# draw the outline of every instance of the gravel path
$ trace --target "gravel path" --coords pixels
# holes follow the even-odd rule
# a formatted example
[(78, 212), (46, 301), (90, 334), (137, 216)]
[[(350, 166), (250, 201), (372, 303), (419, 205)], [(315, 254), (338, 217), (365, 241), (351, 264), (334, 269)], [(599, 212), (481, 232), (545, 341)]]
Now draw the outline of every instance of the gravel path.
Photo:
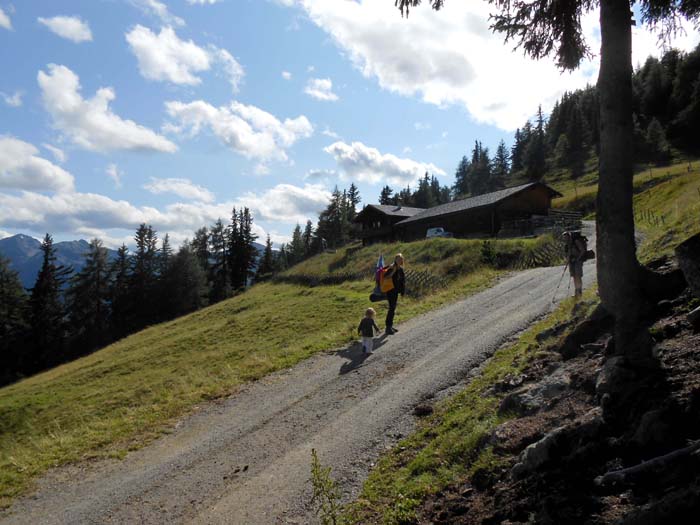
[[(552, 308), (552, 297), (563, 270), (559, 267), (534, 269), (513, 275), (480, 294), (398, 325), (400, 333), (377, 341), (375, 353), (364, 359), (359, 344), (331, 354), (318, 355), (292, 368), (256, 382), (229, 399), (209, 404), (176, 426), (172, 433), (121, 461), (106, 461), (57, 469), (40, 479), (37, 493), (19, 501), (0, 520), (4, 524), (153, 523), (242, 524), (315, 523), (312, 512), (308, 507), (311, 449), (315, 447), (322, 463), (333, 467), (334, 476), (342, 482), (346, 498), (355, 497), (372, 464), (381, 453), (413, 428), (412, 408), (454, 386), (504, 342)], [(595, 266), (589, 261), (584, 272), (586, 285), (592, 283)], [(565, 276), (556, 298), (560, 301), (567, 293)]]

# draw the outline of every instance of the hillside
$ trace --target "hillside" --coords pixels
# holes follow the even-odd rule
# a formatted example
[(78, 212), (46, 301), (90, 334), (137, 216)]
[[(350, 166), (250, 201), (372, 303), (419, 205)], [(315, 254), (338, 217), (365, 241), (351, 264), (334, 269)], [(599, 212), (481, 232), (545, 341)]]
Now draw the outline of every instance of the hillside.
[[(258, 284), (243, 294), (181, 318), (143, 330), (89, 356), (0, 389), (0, 501), (4, 505), (28, 487), (32, 479), (50, 467), (91, 457), (122, 456), (130, 449), (141, 447), (169, 428), (175, 420), (190, 411), (202, 401), (232, 394), (244, 383), (292, 365), (317, 352), (335, 348), (354, 339), (357, 323), (368, 303), (373, 284), (368, 277), (331, 286), (310, 286), (277, 282)], [(407, 260), (407, 269), (428, 269), (449, 280), (449, 287), (425, 289), (420, 297), (411, 297), (412, 281), (408, 279), (408, 297), (402, 300), (398, 313), (399, 322), (487, 287), (506, 269), (519, 265), (556, 260), (557, 250), (550, 237), (536, 240), (494, 241), (483, 258), (483, 242), (442, 239), (399, 245), (385, 245), (361, 249), (355, 246), (313, 258), (289, 272), (321, 275), (339, 271), (358, 272), (374, 266), (378, 249), (388, 255), (402, 250)], [(386, 303), (377, 303), (378, 317), (381, 325)]]

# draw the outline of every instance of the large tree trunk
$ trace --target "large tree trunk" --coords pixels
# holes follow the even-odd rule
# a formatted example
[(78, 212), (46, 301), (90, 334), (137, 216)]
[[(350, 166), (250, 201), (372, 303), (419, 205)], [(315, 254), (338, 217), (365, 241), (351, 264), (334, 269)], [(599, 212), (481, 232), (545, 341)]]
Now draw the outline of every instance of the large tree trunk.
[(600, 136), (599, 189), (597, 199), (597, 267), (600, 295), (604, 306), (615, 318), (616, 349), (632, 364), (647, 364), (651, 358), (647, 335), (640, 331), (639, 320), (642, 307), (639, 272), (634, 236), (633, 195), (633, 150), (631, 26), (631, 10), (629, 0), (600, 0), (601, 48), (601, 62), (598, 83), (600, 102)]

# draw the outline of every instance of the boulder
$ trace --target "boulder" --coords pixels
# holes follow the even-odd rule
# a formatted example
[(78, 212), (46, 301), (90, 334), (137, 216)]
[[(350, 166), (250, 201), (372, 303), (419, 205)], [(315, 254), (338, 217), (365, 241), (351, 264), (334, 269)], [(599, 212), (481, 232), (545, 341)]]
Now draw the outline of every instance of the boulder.
[(675, 252), (679, 265), (692, 292), (696, 297), (700, 298), (700, 233), (691, 237), (676, 247)]
[(521, 415), (526, 415), (535, 413), (547, 407), (554, 398), (560, 395), (565, 391), (570, 388), (571, 380), (569, 374), (560, 369), (550, 375), (543, 378), (540, 382), (524, 386), (512, 392), (503, 398), (499, 407), (499, 414), (510, 413), (515, 413)]
[(552, 431), (536, 442), (527, 447), (521, 454), (518, 461), (511, 471), (512, 476), (516, 479), (536, 470), (550, 461), (566, 456), (570, 453), (574, 452), (584, 444), (599, 436), (604, 424), (601, 409), (596, 407), (571, 424), (560, 427)]

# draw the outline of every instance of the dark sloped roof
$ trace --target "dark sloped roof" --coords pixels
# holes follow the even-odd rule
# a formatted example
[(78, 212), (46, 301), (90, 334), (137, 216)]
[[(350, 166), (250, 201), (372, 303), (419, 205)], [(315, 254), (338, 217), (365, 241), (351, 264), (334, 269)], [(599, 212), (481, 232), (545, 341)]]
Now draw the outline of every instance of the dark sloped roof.
[(454, 201), (427, 209), (421, 213), (412, 215), (408, 218), (401, 221), (396, 225), (403, 225), (424, 219), (483, 207), (493, 205), (507, 198), (532, 187), (539, 186), (543, 186), (548, 189), (553, 196), (562, 196), (559, 193), (542, 183), (534, 182), (497, 191), (461, 200)]
[(417, 208), (392, 205), (381, 205), (369, 204), (358, 214), (357, 218), (368, 208), (373, 208), (388, 216), (401, 217), (411, 217), (421, 212), (427, 211), (423, 208)]

